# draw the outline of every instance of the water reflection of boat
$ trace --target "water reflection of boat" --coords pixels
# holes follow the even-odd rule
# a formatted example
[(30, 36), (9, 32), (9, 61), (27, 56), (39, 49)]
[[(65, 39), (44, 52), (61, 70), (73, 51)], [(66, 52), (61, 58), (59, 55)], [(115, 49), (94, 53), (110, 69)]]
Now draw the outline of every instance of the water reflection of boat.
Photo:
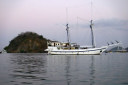
[(92, 55), (91, 60), (90, 73), (91, 78), (90, 79), (90, 85), (94, 85), (95, 83), (95, 79), (94, 81), (95, 77), (95, 70), (94, 59), (94, 55), (93, 57)]

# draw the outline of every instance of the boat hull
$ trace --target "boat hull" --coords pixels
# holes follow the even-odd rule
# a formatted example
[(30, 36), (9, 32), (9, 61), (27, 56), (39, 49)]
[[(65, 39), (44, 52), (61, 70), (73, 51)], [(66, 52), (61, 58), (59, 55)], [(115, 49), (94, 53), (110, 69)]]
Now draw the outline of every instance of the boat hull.
[(48, 54), (55, 55), (99, 55), (103, 52), (105, 48), (94, 48), (90, 49), (85, 49), (71, 50), (52, 50), (48, 51)]
[(81, 52), (64, 52), (56, 51), (52, 51), (47, 54), (56, 55), (100, 55), (102, 53), (100, 51), (90, 52), (85, 51)]

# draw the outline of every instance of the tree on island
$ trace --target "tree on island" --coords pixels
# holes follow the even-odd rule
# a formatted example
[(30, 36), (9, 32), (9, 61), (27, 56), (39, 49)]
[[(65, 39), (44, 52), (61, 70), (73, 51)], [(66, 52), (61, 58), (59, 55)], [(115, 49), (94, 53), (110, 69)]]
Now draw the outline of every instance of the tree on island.
[(8, 53), (42, 53), (46, 51), (44, 51), (47, 47), (47, 39), (42, 36), (43, 35), (38, 35), (37, 33), (31, 32), (24, 32), (26, 33), (22, 33), (20, 34), (16, 37), (10, 41), (9, 45), (4, 48)]

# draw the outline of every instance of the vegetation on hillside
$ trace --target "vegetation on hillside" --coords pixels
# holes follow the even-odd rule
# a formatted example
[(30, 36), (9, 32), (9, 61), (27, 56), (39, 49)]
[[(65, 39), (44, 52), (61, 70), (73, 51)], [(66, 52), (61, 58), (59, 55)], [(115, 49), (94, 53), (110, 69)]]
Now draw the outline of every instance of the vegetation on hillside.
[(42, 36), (43, 35), (38, 35), (37, 33), (31, 32), (24, 32), (26, 33), (22, 33), (20, 34), (12, 40), (10, 42), (8, 46), (4, 48), (6, 49), (5, 50), (9, 53), (41, 53), (46, 51), (44, 51), (47, 47), (47, 39)]

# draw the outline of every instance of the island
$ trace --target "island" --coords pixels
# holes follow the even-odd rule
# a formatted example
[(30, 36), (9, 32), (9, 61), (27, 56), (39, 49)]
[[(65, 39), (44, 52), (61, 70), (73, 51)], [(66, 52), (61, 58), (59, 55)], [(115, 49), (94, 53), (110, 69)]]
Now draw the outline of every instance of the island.
[(44, 53), (46, 48), (47, 48), (47, 43), (48, 39), (45, 38), (41, 35), (36, 34), (38, 33), (30, 32), (23, 32), (21, 33), (16, 37), (10, 41), (9, 45), (4, 48), (7, 52), (8, 53)]

